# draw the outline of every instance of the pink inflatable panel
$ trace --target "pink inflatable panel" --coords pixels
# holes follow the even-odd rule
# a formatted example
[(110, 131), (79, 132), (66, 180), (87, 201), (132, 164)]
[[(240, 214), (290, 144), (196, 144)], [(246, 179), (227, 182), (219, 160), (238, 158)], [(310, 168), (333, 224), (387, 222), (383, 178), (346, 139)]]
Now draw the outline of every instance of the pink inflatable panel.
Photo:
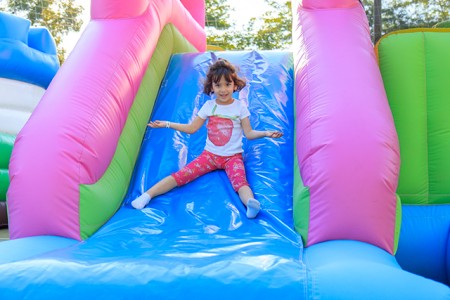
[(329, 240), (344, 239), (357, 240), (371, 243), (393, 253), (396, 215), (396, 192), (399, 168), (399, 152), (397, 136), (370, 38), (366, 17), (362, 6), (356, 1), (313, 1), (326, 9), (306, 9), (299, 4), (294, 15), (294, 28), (296, 75), (297, 148), (301, 174), (305, 186), (309, 187), (310, 195), (310, 212), (307, 246)]
[(80, 240), (79, 211), (79, 186), (83, 184), (93, 184), (101, 178), (111, 161), (130, 109), (163, 27), (172, 22), (191, 44), (200, 51), (204, 51), (206, 46), (205, 34), (202, 28), (178, 0), (136, 0), (132, 1), (112, 0), (94, 0), (91, 5), (92, 19), (85, 30), (76, 47), (55, 77), (43, 98), (17, 139), (12, 156), (10, 168), (11, 185), (8, 194), (11, 239), (37, 235), (58, 235)]

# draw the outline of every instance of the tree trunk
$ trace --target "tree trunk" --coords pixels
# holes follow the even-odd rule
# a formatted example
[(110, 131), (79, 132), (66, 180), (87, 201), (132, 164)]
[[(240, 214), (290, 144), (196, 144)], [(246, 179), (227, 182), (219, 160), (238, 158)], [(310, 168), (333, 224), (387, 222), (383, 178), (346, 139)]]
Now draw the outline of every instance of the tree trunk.
[(374, 31), (373, 42), (375, 43), (381, 38), (382, 32), (382, 18), (381, 14), (382, 10), (382, 1), (380, 0), (374, 0), (373, 9), (373, 15), (374, 21), (373, 25)]

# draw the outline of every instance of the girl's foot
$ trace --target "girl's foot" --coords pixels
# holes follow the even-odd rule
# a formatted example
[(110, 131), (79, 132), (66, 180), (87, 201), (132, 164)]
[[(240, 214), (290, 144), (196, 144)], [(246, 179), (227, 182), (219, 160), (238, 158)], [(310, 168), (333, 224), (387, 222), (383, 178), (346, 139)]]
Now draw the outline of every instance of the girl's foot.
[(248, 200), (247, 205), (247, 209), (246, 216), (251, 219), (256, 217), (260, 210), (260, 202), (255, 199), (252, 199), (252, 198)]
[(150, 202), (151, 198), (147, 193), (143, 193), (143, 194), (131, 202), (131, 205), (136, 209), (142, 209)]

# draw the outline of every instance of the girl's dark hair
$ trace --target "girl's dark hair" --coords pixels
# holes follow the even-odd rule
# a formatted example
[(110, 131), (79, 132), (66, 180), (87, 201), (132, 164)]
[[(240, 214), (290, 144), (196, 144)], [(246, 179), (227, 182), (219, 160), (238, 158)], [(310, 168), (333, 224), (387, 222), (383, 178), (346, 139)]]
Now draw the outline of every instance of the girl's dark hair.
[(212, 95), (213, 91), (212, 87), (213, 83), (217, 83), (224, 77), (227, 82), (234, 82), (236, 89), (235, 91), (240, 91), (245, 87), (246, 83), (243, 79), (238, 76), (236, 72), (236, 68), (231, 63), (224, 59), (220, 58), (210, 66), (204, 83), (204, 87), (203, 92), (208, 95)]

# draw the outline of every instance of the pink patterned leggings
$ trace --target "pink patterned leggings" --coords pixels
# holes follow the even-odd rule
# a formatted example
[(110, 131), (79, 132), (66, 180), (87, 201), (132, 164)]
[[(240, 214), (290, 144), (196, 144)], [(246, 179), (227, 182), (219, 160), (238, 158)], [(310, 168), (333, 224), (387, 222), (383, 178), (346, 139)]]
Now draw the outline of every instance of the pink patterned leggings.
[(184, 185), (205, 174), (218, 169), (224, 169), (232, 185), (233, 189), (237, 192), (242, 186), (249, 186), (246, 177), (242, 154), (240, 153), (230, 156), (220, 156), (204, 150), (199, 156), (180, 170), (172, 174), (178, 186)]

